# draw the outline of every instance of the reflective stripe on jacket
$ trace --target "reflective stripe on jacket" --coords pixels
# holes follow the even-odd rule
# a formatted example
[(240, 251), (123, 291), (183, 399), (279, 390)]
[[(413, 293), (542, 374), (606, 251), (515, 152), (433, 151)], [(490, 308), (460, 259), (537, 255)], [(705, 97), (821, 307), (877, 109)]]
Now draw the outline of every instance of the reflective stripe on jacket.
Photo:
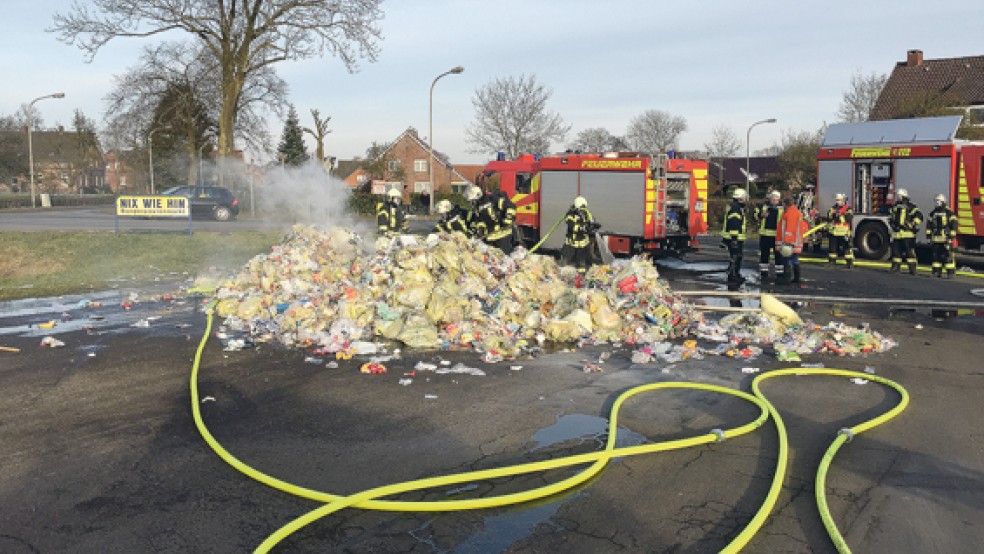
[(930, 212), (926, 231), (931, 242), (936, 243), (945, 243), (949, 241), (956, 235), (957, 225), (957, 220), (952, 210), (945, 206), (939, 206)]
[(906, 238), (914, 238), (923, 220), (923, 216), (917, 206), (908, 201), (897, 202), (892, 206), (890, 214), (890, 225), (893, 232), (891, 237), (895, 239)]
[(828, 220), (832, 226), (831, 233), (834, 236), (850, 236), (851, 222), (853, 218), (853, 210), (846, 203), (839, 208), (835, 205), (831, 207), (828, 213)]
[(407, 219), (402, 205), (396, 205), (387, 201), (377, 203), (376, 210), (378, 233), (381, 235), (392, 235), (408, 231), (409, 227), (409, 223)]
[(458, 205), (452, 207), (451, 211), (444, 215), (437, 224), (435, 230), (439, 232), (451, 233), (458, 232), (465, 234), (466, 236), (470, 234), (467, 222), (467, 215)]
[(580, 209), (572, 207), (566, 214), (565, 219), (567, 226), (567, 232), (565, 241), (567, 245), (576, 248), (586, 247), (590, 242), (590, 237), (588, 233), (588, 225), (594, 221), (592, 214), (587, 208)]
[(759, 236), (776, 236), (776, 230), (784, 208), (780, 205), (774, 205), (767, 203), (760, 207), (758, 216), (760, 221), (759, 228)]
[(727, 239), (735, 239), (740, 241), (744, 241), (746, 237), (746, 220), (744, 207), (739, 201), (733, 201), (726, 212), (724, 218), (721, 235)]
[(802, 252), (804, 234), (809, 230), (809, 224), (802, 218), (802, 214), (799, 209), (794, 206), (785, 208), (777, 230), (777, 236), (776, 247), (778, 251), (782, 245), (792, 245), (794, 254), (798, 254)]

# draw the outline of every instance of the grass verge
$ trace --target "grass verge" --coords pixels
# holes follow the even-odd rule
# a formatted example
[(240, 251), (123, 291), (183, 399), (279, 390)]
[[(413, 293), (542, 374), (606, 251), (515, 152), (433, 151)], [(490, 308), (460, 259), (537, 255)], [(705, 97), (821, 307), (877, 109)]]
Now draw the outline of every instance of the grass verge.
[(234, 270), (257, 254), (266, 252), (283, 237), (283, 231), (197, 232), (191, 236), (180, 234), (129, 234), (122, 236), (106, 233), (78, 232), (0, 232), (0, 300), (49, 296), (103, 290), (124, 282), (130, 286), (192, 277), (212, 267)]

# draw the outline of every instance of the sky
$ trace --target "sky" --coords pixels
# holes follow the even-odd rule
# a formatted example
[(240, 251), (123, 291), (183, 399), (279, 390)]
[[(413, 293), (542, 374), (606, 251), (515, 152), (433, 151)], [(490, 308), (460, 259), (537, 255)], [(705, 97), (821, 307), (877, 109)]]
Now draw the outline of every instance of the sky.
[[(383, 0), (381, 52), (376, 62), (361, 61), (357, 72), (349, 73), (340, 61), (329, 56), (279, 64), (276, 69), (290, 87), (289, 99), (298, 110), (302, 125), (312, 125), (311, 108), (331, 117), (325, 153), (345, 160), (364, 155), (371, 142), (391, 142), (410, 126), (428, 138), (429, 92), (433, 78), (456, 66), (465, 66), (463, 74), (443, 77), (434, 88), (434, 148), (448, 154), (453, 163), (481, 164), (495, 157), (493, 152), (474, 152), (464, 130), (476, 115), (472, 102), (476, 90), (495, 79), (530, 74), (553, 91), (547, 107), (572, 127), (565, 141), (551, 146), (561, 152), (581, 129), (600, 127), (622, 136), (633, 117), (653, 108), (686, 118), (688, 129), (680, 138), (680, 150), (701, 150), (716, 126), (729, 127), (744, 144), (751, 123), (774, 117), (778, 123), (755, 126), (749, 146), (753, 152), (780, 142), (783, 133), (813, 130), (836, 120), (836, 112), (853, 73), (889, 73), (911, 48), (923, 50), (926, 59), (984, 55), (984, 1), (954, 0), (937, 6), (924, 0), (795, 2), (777, 0), (664, 2), (655, 0)], [(63, 44), (44, 29), (51, 26), (53, 13), (69, 10), (69, 0), (4, 0), (5, 12), (0, 28), (0, 70), (6, 81), (0, 89), (0, 114), (9, 114), (38, 96), (63, 91), (67, 97), (36, 103), (46, 125), (70, 125), (76, 108), (101, 125), (105, 123), (105, 97), (113, 85), (112, 77), (135, 63), (147, 39), (116, 39), (104, 47), (89, 64), (79, 48)], [(276, 142), (282, 132), (283, 122), (271, 115), (268, 124)]]

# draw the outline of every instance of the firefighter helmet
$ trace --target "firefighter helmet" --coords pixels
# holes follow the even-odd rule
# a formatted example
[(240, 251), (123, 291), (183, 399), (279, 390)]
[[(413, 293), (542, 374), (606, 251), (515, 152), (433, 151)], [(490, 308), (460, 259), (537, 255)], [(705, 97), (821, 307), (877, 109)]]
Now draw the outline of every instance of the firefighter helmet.
[(452, 203), (448, 200), (444, 199), (437, 203), (436, 208), (437, 213), (442, 214), (446, 214), (452, 210)]
[(466, 200), (474, 202), (480, 199), (482, 195), (482, 190), (478, 187), (473, 185), (467, 188), (464, 195)]
[(741, 188), (736, 188), (733, 193), (733, 199), (738, 200), (747, 200), (747, 193), (745, 189)]
[(940, 205), (944, 205), (946, 202), (946, 197), (942, 194), (937, 194), (934, 199), (937, 204)]
[(773, 190), (768, 195), (770, 199), (774, 199), (778, 200), (781, 198), (781, 194), (778, 190)]
[(843, 193), (836, 193), (834, 197), (835, 202), (846, 202), (846, 195)]
[(399, 190), (395, 188), (391, 188), (391, 189), (387, 191), (386, 195), (390, 200), (395, 202), (402, 201), (402, 194)]
[(896, 197), (900, 199), (903, 199), (908, 198), (908, 192), (906, 189), (902, 188), (896, 191)]
[(586, 208), (588, 204), (586, 199), (582, 196), (578, 196), (574, 199), (573, 206), (578, 209), (582, 208)]

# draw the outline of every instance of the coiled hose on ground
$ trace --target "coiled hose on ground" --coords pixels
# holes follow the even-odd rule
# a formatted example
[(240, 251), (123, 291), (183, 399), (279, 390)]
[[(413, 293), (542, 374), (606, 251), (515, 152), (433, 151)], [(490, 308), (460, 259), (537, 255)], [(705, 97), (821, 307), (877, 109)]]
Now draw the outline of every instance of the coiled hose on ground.
[[(190, 379), (191, 406), (195, 425), (206, 442), (220, 458), (248, 477), (281, 491), (324, 504), (297, 518), (274, 532), (255, 549), (256, 553), (266, 553), (291, 534), (309, 524), (342, 509), (353, 508), (390, 511), (433, 512), (483, 509), (527, 502), (547, 497), (578, 486), (600, 473), (612, 458), (667, 451), (717, 442), (747, 434), (761, 427), (772, 416), (779, 438), (778, 460), (771, 486), (762, 504), (748, 524), (721, 552), (738, 552), (749, 542), (763, 525), (776, 504), (785, 476), (788, 458), (788, 440), (783, 420), (775, 408), (761, 392), (759, 386), (766, 379), (789, 375), (828, 375), (866, 379), (894, 388), (902, 399), (893, 409), (873, 419), (840, 431), (821, 461), (816, 480), (816, 493), (818, 508), (827, 531), (839, 552), (850, 552), (828, 509), (825, 496), (825, 481), (828, 468), (840, 447), (855, 436), (888, 421), (906, 408), (909, 398), (905, 389), (893, 381), (874, 375), (845, 370), (796, 368), (777, 370), (759, 375), (752, 383), (753, 394), (722, 386), (683, 382), (665, 382), (640, 385), (623, 392), (613, 404), (609, 418), (609, 434), (603, 450), (537, 462), (414, 480), (378, 487), (347, 496), (337, 495), (298, 486), (258, 471), (229, 453), (212, 435), (202, 419), (198, 386), (201, 359), (212, 329), (214, 305), (207, 309), (206, 328), (195, 354)], [(668, 389), (699, 390), (738, 397), (757, 406), (761, 412), (754, 420), (727, 430), (718, 429), (694, 437), (616, 448), (619, 410), (626, 400), (639, 394)], [(489, 497), (438, 501), (406, 501), (384, 500), (390, 496), (406, 492), (587, 464), (589, 465), (573, 476), (555, 483), (525, 491)]]

